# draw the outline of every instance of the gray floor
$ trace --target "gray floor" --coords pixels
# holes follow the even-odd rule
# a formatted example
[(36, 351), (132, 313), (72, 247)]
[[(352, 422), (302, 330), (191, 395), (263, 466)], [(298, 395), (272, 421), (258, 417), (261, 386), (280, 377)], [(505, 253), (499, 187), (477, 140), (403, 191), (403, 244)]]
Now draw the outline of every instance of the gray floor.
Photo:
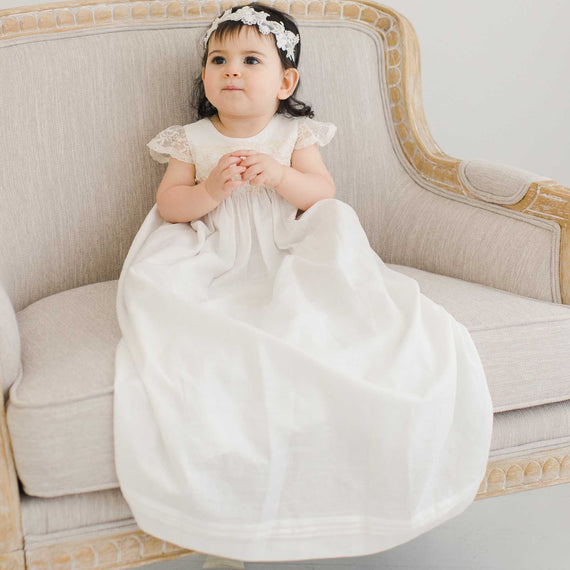
[[(465, 570), (557, 570), (570, 567), (570, 558), (568, 554), (568, 538), (570, 534), (570, 483), (495, 498), (476, 501), (462, 514), (417, 538), (396, 548), (369, 556), (292, 562), (266, 563), (245, 563), (245, 570), (315, 570), (327, 568), (336, 570), (363, 569), (414, 570), (442, 569)], [(149, 570), (201, 570), (205, 558), (203, 554), (144, 567)]]

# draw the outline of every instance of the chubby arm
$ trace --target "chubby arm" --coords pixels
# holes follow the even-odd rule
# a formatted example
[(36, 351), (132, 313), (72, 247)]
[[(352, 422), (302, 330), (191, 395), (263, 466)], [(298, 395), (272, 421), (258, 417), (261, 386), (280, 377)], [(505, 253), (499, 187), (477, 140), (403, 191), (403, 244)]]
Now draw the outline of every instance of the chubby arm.
[(243, 182), (234, 182), (230, 177), (246, 169), (241, 169), (235, 165), (239, 160), (224, 154), (206, 181), (196, 184), (195, 177), (195, 166), (171, 157), (156, 194), (156, 201), (159, 214), (165, 221), (173, 223), (188, 222), (199, 218), (216, 208), (223, 199), (230, 195), (232, 190)]
[(307, 147), (293, 151), (291, 159), (291, 166), (284, 166), (268, 155), (250, 150), (235, 151), (231, 156), (246, 157), (238, 164), (247, 168), (242, 175), (243, 180), (249, 182), (253, 185), (264, 184), (273, 188), (287, 200), (301, 210), (306, 210), (319, 200), (327, 198), (334, 198), (336, 189), (335, 184), (322, 159), (316, 143)]
[(191, 221), (200, 217), (217, 206), (203, 186), (195, 184), (195, 166), (171, 157), (156, 194), (156, 201), (159, 214), (165, 221), (174, 223)]
[(305, 148), (293, 151), (291, 162), (291, 167), (284, 167), (284, 175), (276, 190), (285, 198), (300, 209), (305, 210), (321, 199), (334, 198), (336, 190), (334, 181), (323, 161), (316, 143)]

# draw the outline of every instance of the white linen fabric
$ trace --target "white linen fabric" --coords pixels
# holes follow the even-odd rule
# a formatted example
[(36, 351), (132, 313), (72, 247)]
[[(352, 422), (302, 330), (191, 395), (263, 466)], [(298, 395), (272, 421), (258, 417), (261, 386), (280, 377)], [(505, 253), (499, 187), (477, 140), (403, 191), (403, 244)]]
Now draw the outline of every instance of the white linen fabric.
[[(337, 198), (320, 200), (301, 214), (273, 188), (243, 185), (204, 217), (187, 223), (164, 222), (154, 204), (130, 246), (118, 283), (117, 314), (122, 334), (115, 357), (114, 418), (115, 465), (121, 489), (142, 531), (189, 549), (246, 561), (280, 561), (367, 555), (396, 546), (459, 514), (472, 503), (485, 472), (490, 447), (493, 413), (489, 391), (479, 356), (467, 329), (439, 305), (421, 294), (416, 280), (388, 268), (371, 247), (354, 208)], [(328, 143), (336, 131), (333, 124), (277, 115), (255, 136), (240, 139), (223, 136), (208, 119), (164, 130), (147, 144), (160, 163), (172, 156), (196, 165), (197, 181), (205, 179), (222, 154), (241, 149), (260, 150), (289, 165), (294, 147)]]

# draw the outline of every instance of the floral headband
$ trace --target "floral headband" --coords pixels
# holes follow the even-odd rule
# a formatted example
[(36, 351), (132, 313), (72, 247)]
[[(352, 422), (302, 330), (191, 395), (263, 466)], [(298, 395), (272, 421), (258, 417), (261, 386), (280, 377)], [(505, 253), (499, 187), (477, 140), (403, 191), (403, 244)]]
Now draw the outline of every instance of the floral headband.
[(275, 35), (277, 47), (286, 53), (287, 57), (294, 62), (294, 49), (299, 41), (299, 36), (290, 31), (285, 29), (284, 25), (280, 22), (271, 21), (267, 21), (269, 14), (265, 12), (259, 12), (248, 6), (244, 6), (236, 11), (226, 10), (223, 15), (215, 19), (204, 37), (204, 45), (206, 46), (211, 35), (217, 28), (219, 24), (225, 21), (241, 21), (247, 25), (257, 25), (261, 34), (265, 35), (272, 33)]

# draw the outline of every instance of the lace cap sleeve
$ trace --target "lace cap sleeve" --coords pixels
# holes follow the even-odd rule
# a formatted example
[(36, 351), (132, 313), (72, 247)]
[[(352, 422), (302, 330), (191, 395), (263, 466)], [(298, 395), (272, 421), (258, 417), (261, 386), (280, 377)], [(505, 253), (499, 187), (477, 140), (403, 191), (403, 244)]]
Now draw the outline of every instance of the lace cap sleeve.
[(187, 139), (184, 127), (179, 125), (175, 125), (165, 129), (159, 133), (150, 141), (146, 145), (149, 149), (152, 158), (160, 163), (168, 163), (170, 156), (187, 163), (194, 164), (194, 160), (189, 143)]
[(320, 146), (326, 145), (333, 137), (336, 132), (337, 128), (335, 124), (316, 121), (312, 119), (305, 118), (298, 123), (297, 139), (294, 149), (301, 149), (316, 143)]

